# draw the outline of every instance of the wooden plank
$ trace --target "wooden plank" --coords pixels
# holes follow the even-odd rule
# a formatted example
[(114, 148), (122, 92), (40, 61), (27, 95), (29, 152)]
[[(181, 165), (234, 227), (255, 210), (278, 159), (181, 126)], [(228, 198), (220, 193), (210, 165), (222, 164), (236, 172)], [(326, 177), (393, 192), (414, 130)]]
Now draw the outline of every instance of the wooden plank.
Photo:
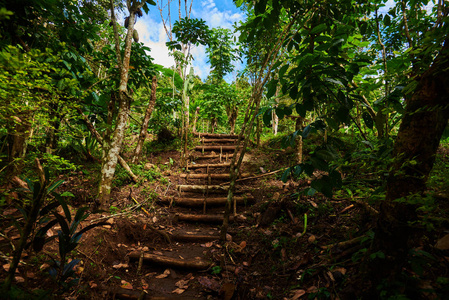
[(204, 151), (233, 151), (235, 150), (237, 146), (224, 146), (207, 145), (203, 146), (196, 146), (195, 149), (197, 151), (203, 151), (204, 148)]
[[(178, 185), (176, 189), (180, 192), (189, 192), (200, 191), (204, 191), (208, 190), (209, 192), (222, 191), (226, 191), (229, 189), (229, 185)], [(237, 186), (236, 188), (236, 192), (249, 192), (254, 190), (255, 189), (251, 187), (241, 186)]]
[[(197, 198), (187, 197), (177, 198), (173, 199), (169, 197), (166, 197), (159, 200), (160, 202), (165, 203), (169, 203), (173, 201), (176, 205), (182, 206), (193, 207), (202, 207), (204, 204), (204, 198)], [(215, 197), (211, 198), (207, 197), (206, 200), (206, 206), (216, 206), (225, 205), (228, 197)], [(246, 197), (238, 196), (234, 196), (233, 199), (237, 201), (238, 204), (252, 203), (256, 201), (252, 196)]]
[[(217, 174), (195, 174), (191, 173), (193, 174), (181, 174), (180, 177), (182, 178), (186, 178), (187, 180), (192, 179), (208, 179), (210, 175), (211, 180), (212, 179), (221, 179), (225, 180), (230, 178), (230, 174), (229, 173)], [(244, 173), (239, 176), (237, 177), (239, 178), (243, 178), (250, 177), (253, 175), (249, 173)]]
[(220, 239), (220, 235), (214, 235), (194, 234), (172, 234), (171, 237), (172, 240), (177, 241), (194, 243), (196, 242), (200, 243), (205, 242), (215, 241)]
[(232, 134), (218, 134), (204, 133), (200, 133), (196, 132), (195, 135), (200, 137), (217, 138), (225, 138), (238, 139), (238, 135)]
[(230, 163), (217, 163), (219, 164), (213, 163), (215, 164), (190, 164), (188, 165), (188, 169), (203, 168), (208, 168), (206, 167), (212, 168), (229, 167), (230, 167)]
[[(208, 269), (212, 264), (211, 262), (200, 259), (183, 259), (153, 254), (148, 253), (144, 253), (143, 258), (144, 262), (147, 262), (165, 266), (168, 267), (173, 267), (185, 269), (196, 269), (201, 270)], [(140, 259), (141, 251), (134, 251), (128, 254), (131, 259)]]
[(234, 139), (226, 138), (223, 138), (219, 139), (202, 139), (201, 141), (205, 143), (234, 143), (238, 140)]
[[(191, 214), (184, 214), (180, 213), (176, 215), (175, 220), (180, 221), (191, 222), (195, 222), (216, 223), (222, 223), (225, 216), (221, 215), (215, 215), (205, 214), (201, 215)], [(234, 217), (232, 216), (231, 217), (230, 215), (229, 220), (231, 223), (234, 219)]]
[[(191, 156), (194, 160), (209, 159), (221, 158), (220, 157), (220, 154), (210, 154), (208, 155), (197, 156), (191, 155)], [(233, 157), (233, 154), (229, 153), (227, 157), (229, 159)], [(226, 160), (226, 156), (224, 153), (222, 156), (221, 154), (222, 159)]]

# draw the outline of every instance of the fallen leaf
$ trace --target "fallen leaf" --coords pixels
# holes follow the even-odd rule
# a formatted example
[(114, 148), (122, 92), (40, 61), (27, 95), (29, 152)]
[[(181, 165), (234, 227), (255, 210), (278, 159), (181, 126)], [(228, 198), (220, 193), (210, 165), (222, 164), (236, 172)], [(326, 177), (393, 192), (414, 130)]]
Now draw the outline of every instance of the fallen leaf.
[(241, 264), (243, 264), (243, 266), (249, 266), (249, 263), (245, 261)]
[(315, 242), (316, 241), (316, 237), (313, 235), (312, 235), (308, 238), (308, 242), (311, 243)]
[(316, 286), (312, 286), (308, 288), (306, 292), (309, 293), (315, 293), (319, 290), (318, 289)]
[(93, 289), (98, 287), (98, 286), (94, 281), (90, 281), (89, 284), (90, 288)]
[(10, 264), (5, 264), (4, 263), (3, 268), (6, 272), (9, 272), (10, 266)]
[(25, 282), (25, 279), (24, 278), (20, 276), (16, 276), (15, 279), (15, 280), (17, 283), (21, 283)]
[(181, 294), (184, 292), (185, 292), (185, 290), (180, 288), (178, 288), (173, 291), (172, 292), (172, 293)]
[(347, 270), (344, 268), (341, 267), (333, 269), (333, 272), (339, 272), (344, 275), (346, 274)]
[(155, 278), (159, 278), (158, 279), (169, 277), (167, 276), (170, 275), (170, 270), (168, 269), (166, 269), (163, 274), (161, 274), (155, 277)]
[(438, 240), (435, 246), (435, 248), (439, 249), (440, 250), (448, 250), (449, 248), (449, 234), (444, 235), (442, 238)]
[(132, 290), (133, 288), (131, 284), (132, 283), (127, 282), (124, 280), (122, 280), (121, 283), (121, 288)]
[(159, 251), (153, 251), (154, 254), (159, 255), (163, 255), (163, 253)]
[(186, 289), (188, 288), (187, 284), (189, 283), (189, 280), (181, 280), (177, 282), (176, 281), (175, 286), (178, 286), (176, 287)]
[(127, 268), (130, 266), (127, 264), (120, 263), (118, 264), (113, 265), (113, 268), (117, 269), (122, 268)]
[(318, 206), (314, 201), (310, 200), (308, 200), (309, 202), (314, 208), (318, 208)]
[(26, 273), (26, 277), (29, 278), (35, 278), (35, 274), (33, 272), (27, 271)]
[(294, 290), (293, 293), (292, 299), (291, 297), (290, 300), (296, 300), (300, 298), (302, 296), (306, 294), (306, 291), (304, 290)]
[(42, 271), (47, 269), (51, 266), (49, 264), (45, 263), (41, 265), (39, 269)]
[(286, 261), (287, 259), (286, 251), (285, 248), (282, 248), (281, 251), (281, 256), (283, 261)]
[(199, 277), (198, 280), (199, 283), (203, 286), (211, 290), (216, 292), (220, 291), (220, 284), (216, 281), (207, 277)]
[(208, 248), (212, 246), (213, 246), (213, 242), (207, 242), (207, 243), (200, 245), (203, 247), (207, 247)]
[(231, 283), (227, 282), (229, 283), (224, 283), (221, 288), (219, 294), (222, 295), (222, 299), (225, 300), (230, 300), (234, 294), (235, 290), (235, 285)]

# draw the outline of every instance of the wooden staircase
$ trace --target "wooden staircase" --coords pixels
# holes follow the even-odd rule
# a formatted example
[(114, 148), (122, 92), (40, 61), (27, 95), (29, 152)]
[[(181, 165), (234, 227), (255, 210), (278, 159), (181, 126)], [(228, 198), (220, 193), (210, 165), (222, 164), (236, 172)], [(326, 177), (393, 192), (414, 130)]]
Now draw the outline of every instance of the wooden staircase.
[[(171, 243), (166, 251), (153, 251), (153, 253), (135, 251), (129, 254), (130, 259), (146, 262), (154, 267), (173, 269), (179, 275), (184, 273), (185, 278), (197, 278), (197, 289), (187, 289), (178, 297), (170, 291), (165, 291), (162, 287), (168, 283), (167, 278), (161, 279), (153, 279), (155, 283), (153, 289), (160, 290), (160, 294), (154, 293), (163, 299), (188, 299), (208, 299), (212, 296), (197, 291), (207, 290), (207, 287), (198, 286), (210, 273), (211, 268), (218, 266), (222, 269), (223, 258), (218, 249), (208, 248), (213, 243), (218, 244), (220, 229), (223, 220), (229, 185), (230, 175), (230, 162), (236, 148), (237, 135), (211, 134), (204, 133), (199, 135), (201, 144), (195, 147), (195, 151), (189, 155), (189, 161), (183, 173), (179, 175), (176, 191), (173, 195), (159, 198), (159, 203), (171, 214), (172, 228), (168, 231)], [(251, 188), (236, 184), (234, 199), (240, 209), (254, 202)], [(239, 216), (230, 215), (229, 222), (238, 222)], [(252, 176), (250, 174), (239, 174), (240, 178)], [(177, 282), (173, 282), (173, 290), (177, 286)], [(226, 240), (231, 241), (232, 237), (228, 235)], [(206, 249), (204, 243), (208, 243)]]

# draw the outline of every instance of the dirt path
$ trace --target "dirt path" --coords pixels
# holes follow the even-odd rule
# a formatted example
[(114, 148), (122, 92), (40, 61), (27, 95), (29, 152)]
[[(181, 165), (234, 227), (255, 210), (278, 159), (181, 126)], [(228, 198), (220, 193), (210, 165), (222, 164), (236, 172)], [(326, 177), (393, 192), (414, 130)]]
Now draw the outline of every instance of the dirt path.
[[(232, 236), (228, 234), (227, 239), (229, 249), (223, 249), (219, 241), (220, 228), (223, 220), (224, 208), (226, 202), (230, 161), (236, 147), (237, 136), (233, 135), (201, 134), (201, 142), (190, 155), (189, 162), (186, 169), (179, 176), (175, 194), (160, 197), (159, 204), (167, 213), (168, 225), (164, 226), (164, 232), (168, 233), (171, 241), (160, 245), (154, 245), (153, 251), (133, 251), (128, 254), (131, 263), (134, 262), (148, 274), (153, 274), (147, 289), (146, 299), (231, 299), (235, 291), (235, 266), (228, 265), (229, 257), (225, 257), (228, 250), (232, 247), (234, 251), (246, 246), (232, 243)], [(255, 189), (237, 184), (235, 196), (238, 214), (230, 218), (233, 223), (245, 218), (242, 214), (249, 204), (254, 202), (253, 193)], [(138, 298), (140, 294), (135, 292), (123, 291), (119, 297)], [(214, 275), (224, 272), (228, 275), (225, 280)], [(252, 176), (250, 174), (240, 174), (240, 178)]]

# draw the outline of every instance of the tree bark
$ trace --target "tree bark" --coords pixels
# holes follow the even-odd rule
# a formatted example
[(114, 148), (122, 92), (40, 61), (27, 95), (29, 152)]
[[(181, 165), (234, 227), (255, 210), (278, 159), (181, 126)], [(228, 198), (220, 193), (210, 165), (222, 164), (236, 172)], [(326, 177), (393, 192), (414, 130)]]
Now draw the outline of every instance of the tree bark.
[[(104, 156), (101, 171), (101, 179), (99, 187), (98, 200), (101, 206), (104, 206), (109, 199), (112, 186), (112, 182), (125, 133), (125, 130), (127, 125), (130, 102), (132, 99), (127, 92), (127, 85), (129, 77), (129, 67), (131, 51), (133, 31), (134, 31), (135, 15), (136, 10), (142, 7), (146, 1), (138, 1), (136, 2), (129, 0), (127, 2), (129, 13), (130, 11), (128, 30), (125, 41), (125, 45), (123, 61), (120, 61), (120, 53), (117, 53), (118, 62), (121, 67), (119, 91), (119, 109), (116, 122), (116, 126), (113, 135), (110, 146)], [(115, 37), (116, 50), (118, 49), (117, 45), (121, 42)], [(111, 9), (113, 12), (114, 8), (112, 1), (111, 0)], [(115, 20), (113, 20), (113, 26), (117, 27)]]
[(397, 279), (401, 272), (402, 268), (407, 262), (408, 253), (410, 249), (413, 235), (417, 233), (417, 229), (410, 225), (417, 220), (416, 205), (407, 200), (421, 198), (426, 188), (426, 181), (435, 161), (435, 155), (443, 132), (448, 122), (449, 110), (449, 40), (446, 40), (444, 46), (430, 68), (417, 79), (418, 85), (412, 96), (407, 99), (406, 111), (401, 124), (396, 141), (393, 154), (394, 159), (387, 182), (387, 195), (380, 208), (380, 213), (374, 241), (371, 253), (380, 251), (385, 255), (385, 259), (375, 258), (369, 265), (369, 274), (374, 277), (371, 285), (374, 290), (384, 279), (390, 282)]
[(150, 119), (155, 106), (156, 99), (157, 77), (158, 76), (154, 75), (152, 80), (151, 95), (150, 99), (141, 128), (141, 129), (135, 150), (132, 162), (135, 163), (139, 158), (141, 154), (142, 149), (147, 133), (149, 122)]

